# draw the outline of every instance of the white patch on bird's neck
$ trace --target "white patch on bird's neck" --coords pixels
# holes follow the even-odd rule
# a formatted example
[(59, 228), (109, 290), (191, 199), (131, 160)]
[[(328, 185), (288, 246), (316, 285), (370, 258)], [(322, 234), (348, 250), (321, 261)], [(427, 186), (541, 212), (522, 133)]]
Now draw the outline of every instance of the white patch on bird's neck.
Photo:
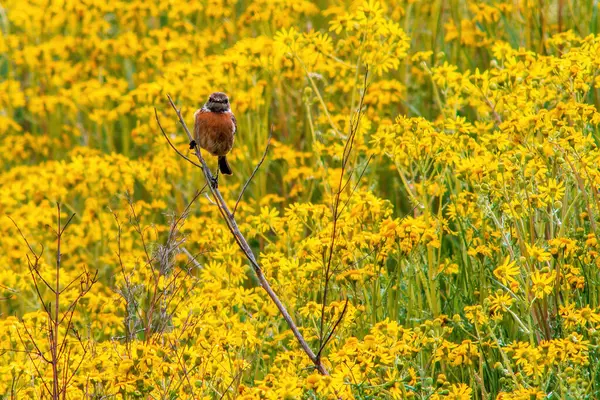
[(203, 109), (208, 110), (206, 111), (217, 113), (221, 113), (230, 112), (230, 106), (231, 105), (222, 103), (212, 102), (210, 100), (204, 104)]

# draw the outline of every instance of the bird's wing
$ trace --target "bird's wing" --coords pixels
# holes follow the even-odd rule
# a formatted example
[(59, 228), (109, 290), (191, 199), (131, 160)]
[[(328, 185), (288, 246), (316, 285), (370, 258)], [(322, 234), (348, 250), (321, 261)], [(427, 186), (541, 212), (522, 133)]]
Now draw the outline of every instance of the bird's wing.
[(194, 138), (195, 140), (199, 140), (200, 129), (203, 123), (202, 118), (199, 118), (200, 114), (207, 112), (206, 108), (202, 108), (197, 110), (194, 114)]
[(237, 122), (235, 117), (233, 113), (231, 113), (231, 116), (234, 127), (234, 133), (233, 131), (234, 135), (235, 135), (237, 131)]

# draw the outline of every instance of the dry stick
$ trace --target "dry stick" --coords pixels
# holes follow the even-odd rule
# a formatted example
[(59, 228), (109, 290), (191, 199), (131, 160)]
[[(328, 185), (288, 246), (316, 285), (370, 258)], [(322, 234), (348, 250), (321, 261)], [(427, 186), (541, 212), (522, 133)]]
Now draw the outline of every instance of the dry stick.
[[(49, 387), (44, 378), (44, 374), (42, 374), (34, 360), (33, 356), (32, 356), (32, 352), (26, 351), (27, 354), (33, 366), (41, 380), (41, 381), (49, 395), (52, 395), (52, 391)], [(26, 348), (26, 344), (18, 329), (15, 330), (23, 346)], [(34, 343), (34, 346), (37, 347), (32, 337), (29, 333), (27, 329), (25, 324), (23, 322), (23, 326), (26, 332), (30, 339), (30, 342)], [(42, 352), (38, 350), (37, 356), (39, 356), (47, 362)]]
[(350, 301), (347, 297), (345, 303), (339, 317), (333, 326), (327, 337), (323, 342), (319, 349), (318, 355), (319, 357), (322, 351), (327, 345), (333, 336), (337, 328), (342, 321), (344, 316), (345, 316), (349, 302)]
[(235, 205), (232, 212), (232, 216), (234, 216), (236, 212), (238, 206), (247, 188), (255, 175), (264, 161), (266, 157), (271, 142), (273, 126), (272, 125), (270, 130), (267, 144), (261, 159), (244, 185), (239, 195)]
[[(207, 183), (199, 190), (197, 190), (195, 194), (179, 216), (174, 215), (168, 237), (164, 246), (163, 254), (160, 258), (159, 263), (159, 268), (163, 269), (165, 264), (170, 263), (169, 258), (169, 253), (174, 249), (183, 249), (182, 245), (185, 239), (177, 239), (186, 220), (190, 213), (191, 207), (204, 191), (207, 186)], [(176, 302), (173, 308), (169, 312), (171, 305), (177, 294), (184, 286), (185, 280), (178, 280), (182, 274), (187, 273), (189, 276), (191, 268), (187, 268), (189, 263), (176, 272), (172, 272), (172, 276), (166, 287), (172, 287), (171, 292), (167, 297), (164, 292), (157, 298), (163, 297), (163, 310), (171, 315), (175, 314), (183, 299)], [(155, 331), (162, 335), (167, 327), (168, 319), (164, 319), (160, 328), (156, 328)], [(189, 290), (190, 290), (198, 284), (196, 279)]]
[[(129, 299), (130, 297), (134, 304), (134, 308), (137, 315), (140, 321), (143, 321), (143, 316), (140, 310), (140, 308), (134, 296), (132, 296), (132, 292), (129, 278), (125, 275), (125, 268), (122, 260), (121, 253), (121, 240), (122, 228), (117, 213), (111, 210), (115, 219), (118, 228), (117, 245), (117, 249), (116, 254), (118, 259), (123, 280), (125, 284), (125, 289), (119, 289), (120, 291), (127, 290), (127, 294), (129, 298), (126, 298), (122, 291), (121, 296), (125, 298), (126, 304), (126, 310), (130, 310), (129, 309)], [(126, 345), (128, 350), (130, 350), (130, 342), (133, 337), (132, 333), (138, 333), (136, 332), (130, 332), (129, 324), (127, 322), (125, 323), (126, 335)], [(127, 311), (126, 322), (129, 318), (129, 311)]]
[(231, 382), (228, 386), (224, 391), (223, 393), (219, 398), (219, 400), (222, 400), (227, 393), (228, 390), (232, 387), (236, 380), (238, 380), (243, 372), (244, 372), (244, 369), (242, 367), (238, 372), (233, 378)]
[(157, 283), (159, 278), (154, 266), (155, 256), (150, 257), (150, 254), (144, 238), (145, 230), (147, 229), (142, 229), (139, 218), (136, 213), (132, 198), (128, 196), (128, 202), (131, 214), (130, 219), (131, 224), (140, 237), (146, 258), (146, 265), (150, 267), (155, 284), (152, 291), (151, 300), (142, 321), (144, 325), (145, 338), (145, 342), (149, 343), (152, 335), (151, 332), (155, 306), (156, 306), (157, 287), (158, 287)]
[[(61, 290), (60, 285), (60, 275), (62, 256), (61, 248), (62, 236), (74, 218), (75, 214), (71, 215), (65, 224), (61, 226), (61, 205), (57, 202), (57, 230), (52, 229), (56, 237), (57, 243), (55, 270), (56, 275), (55, 287), (43, 278), (38, 270), (40, 259), (44, 250), (43, 245), (39, 255), (34, 250), (14, 220), (9, 216), (31, 253), (34, 261), (27, 254), (28, 267), (34, 286), (47, 318), (47, 336), (50, 358), (46, 357), (39, 347), (36, 341), (23, 320), (21, 320), (24, 330), (37, 352), (38, 356), (52, 368), (52, 389), (46, 382), (32, 356), (28, 353), (31, 361), (51, 398), (56, 399), (60, 397), (66, 398), (66, 391), (70, 382), (76, 374), (84, 359), (87, 351), (81, 340), (80, 335), (74, 333), (84, 351), (82, 358), (68, 378), (69, 371), (66, 366), (70, 364), (71, 349), (66, 347), (68, 343), (67, 336), (69, 332), (74, 330), (72, 323), (75, 307), (97, 281), (97, 271), (93, 276), (87, 271), (79, 275)], [(77, 281), (85, 284), (85, 288), (82, 287), (79, 293), (67, 308), (62, 318), (59, 313), (61, 295)], [(40, 291), (37, 276), (54, 295), (54, 308), (50, 303), (46, 305)], [(65, 320), (68, 320), (62, 342), (59, 336), (59, 328)], [(59, 375), (59, 364), (66, 352), (67, 356), (61, 373)], [(26, 345), (19, 331), (17, 330), (18, 337), (26, 349)]]
[[(249, 261), (261, 286), (267, 293), (276, 306), (283, 317), (286, 321), (300, 345), (320, 373), (324, 375), (328, 375), (327, 371), (305, 340), (285, 307), (271, 287), (267, 280), (250, 247), (240, 230), (234, 217), (227, 206), (219, 190), (210, 183), (208, 186), (217, 204), (219, 211), (227, 224), (229, 229), (241, 250)], [(204, 159), (201, 154), (199, 146), (194, 146), (195, 154), (201, 165), (203, 173), (207, 182), (213, 182), (213, 177)], [(181, 110), (176, 107), (170, 95), (167, 95), (170, 105), (175, 111), (180, 123), (188, 137), (189, 141), (192, 142), (193, 138), (181, 114)], [(155, 112), (156, 118), (158, 125), (166, 139), (170, 142), (161, 124), (157, 113)]]
[(182, 250), (194, 265), (196, 267), (199, 269), (203, 269), (204, 268), (189, 251), (184, 247), (181, 247)]
[[(172, 149), (181, 157), (193, 165), (199, 168), (202, 168), (202, 166), (189, 159), (189, 158), (180, 152), (172, 143), (169, 139), (165, 132), (161, 126), (161, 131), (163, 135)], [(158, 123), (159, 119), (158, 114), (156, 108), (155, 109), (155, 117)]]
[(339, 212), (341, 216), (341, 214), (345, 209), (348, 205), (352, 197), (356, 191), (360, 182), (366, 171), (374, 155), (370, 155), (366, 162), (366, 163), (362, 171), (358, 177), (357, 181), (352, 189), (348, 198), (342, 207)]
[[(338, 187), (332, 208), (332, 218), (333, 226), (331, 240), (328, 253), (327, 263), (324, 267), (324, 279), (323, 296), (319, 329), (319, 349), (317, 353), (317, 360), (319, 360), (322, 352), (331, 336), (343, 318), (345, 313), (343, 311), (338, 320), (334, 325), (332, 329), (331, 335), (326, 338), (327, 334), (325, 324), (325, 311), (327, 304), (327, 300), (330, 280), (332, 276), (331, 271), (331, 266), (333, 258), (333, 251), (335, 244), (337, 233), (337, 223), (341, 213), (339, 209), (342, 191), (345, 189), (351, 178), (351, 173), (345, 185), (343, 181), (346, 169), (353, 147), (356, 134), (359, 128), (365, 98), (368, 87), (367, 81), (368, 79), (368, 66), (364, 78), (364, 89), (359, 102), (356, 120), (356, 123), (350, 125), (350, 132), (345, 144), (342, 155), (342, 163)], [(344, 308), (346, 311), (347, 302)]]

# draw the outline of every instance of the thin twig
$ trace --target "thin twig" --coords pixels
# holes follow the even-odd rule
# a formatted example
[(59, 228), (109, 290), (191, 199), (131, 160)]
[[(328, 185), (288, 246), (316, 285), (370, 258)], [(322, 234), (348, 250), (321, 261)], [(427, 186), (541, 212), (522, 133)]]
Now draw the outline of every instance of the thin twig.
[(237, 373), (233, 378), (231, 382), (219, 398), (219, 400), (223, 399), (227, 392), (240, 377), (243, 373), (244, 371), (243, 367), (240, 367), (240, 369)]
[(187, 256), (190, 260), (198, 269), (202, 269), (204, 268), (196, 259), (186, 248), (182, 247), (181, 248), (181, 249)]
[(333, 253), (337, 236), (337, 224), (341, 214), (340, 207), (341, 195), (342, 191), (348, 184), (353, 174), (351, 173), (344, 185), (344, 177), (353, 147), (356, 134), (360, 126), (364, 101), (368, 87), (368, 66), (367, 66), (363, 85), (364, 89), (361, 95), (356, 116), (356, 121), (354, 124), (350, 120), (350, 131), (343, 150), (342, 157), (342, 163), (338, 186), (334, 199), (332, 207), (332, 221), (333, 225), (331, 239), (328, 250), (326, 265), (324, 265), (324, 277), (323, 292), (321, 308), (321, 316), (319, 326), (319, 346), (318, 359), (325, 345), (326, 340), (329, 340), (335, 329), (341, 321), (336, 322), (330, 333), (325, 333), (329, 328), (325, 326), (325, 310), (327, 305), (330, 281), (333, 275), (332, 270)]
[(373, 157), (373, 155), (371, 155), (367, 160), (366, 164), (359, 176), (353, 188), (348, 197), (348, 198), (342, 207), (340, 211), (340, 215), (348, 205), (354, 193), (355, 193), (360, 182)]
[(193, 165), (199, 168), (203, 168), (202, 167), (190, 159), (179, 151), (174, 145), (171, 141), (161, 125), (160, 122), (156, 108), (154, 108), (155, 113), (155, 117), (158, 124), (163, 135), (172, 149), (181, 157), (186, 160)]
[(41, 258), (44, 249), (42, 244), (42, 249), (39, 255), (35, 252), (25, 236), (18, 225), (11, 216), (7, 215), (7, 216), (12, 222), (18, 231), (20, 236), (22, 237), (25, 242), (28, 248), (33, 255), (37, 258)]
[[(44, 378), (45, 375), (41, 373), (38, 366), (35, 362), (33, 358), (32, 354), (37, 354), (34, 352), (26, 352), (39, 377), (44, 387), (50, 396), (52, 396), (52, 391), (49, 387)], [(23, 321), (21, 321), (26, 332), (30, 338), (30, 340), (34, 345), (37, 350), (37, 346), (34, 340), (32, 340), (32, 337), (27, 330), (26, 326)], [(26, 348), (25, 342), (18, 329), (16, 329), (17, 334), (22, 344)], [(38, 351), (37, 355), (41, 357), (44, 361), (49, 362), (39, 350)]]
[[(76, 375), (87, 353), (86, 349), (79, 334), (74, 330), (72, 322), (76, 306), (97, 281), (97, 271), (93, 275), (88, 271), (84, 271), (61, 290), (62, 253), (61, 248), (64, 234), (76, 214), (71, 215), (63, 225), (61, 221), (61, 204), (57, 202), (56, 229), (51, 229), (56, 237), (55, 270), (55, 280), (51, 283), (43, 278), (39, 270), (39, 264), (44, 248), (37, 254), (15, 221), (11, 219), (26, 244), (31, 256), (27, 254), (28, 267), (36, 293), (46, 315), (46, 335), (49, 357), (42, 352), (38, 343), (24, 321), (20, 322), (29, 342), (36, 349), (38, 357), (52, 369), (52, 380), (51, 384), (44, 379), (45, 375), (32, 357), (32, 353), (27, 353), (45, 389), (53, 400), (57, 400), (61, 397), (66, 398), (66, 392), (71, 381)], [(78, 342), (84, 351), (78, 364), (71, 366), (71, 343), (68, 339), (69, 332), (73, 332)], [(79, 292), (67, 306), (61, 318), (60, 314), (62, 294), (73, 287), (74, 283), (79, 281), (81, 285)], [(55, 302), (46, 304), (41, 294), (40, 287), (45, 287), (53, 293)], [(23, 346), (27, 348), (25, 341), (18, 328), (17, 333)], [(64, 327), (64, 334), (60, 338), (61, 328)]]
[[(234, 217), (228, 207), (219, 190), (210, 183), (208, 186), (221, 214), (236, 242), (250, 263), (262, 288), (265, 290), (278, 309), (290, 328), (302, 348), (321, 374), (328, 375), (327, 371), (321, 362), (316, 356), (304, 338), (285, 307), (271, 287), (256, 259), (254, 254), (245, 238), (241, 232)], [(197, 144), (194, 146), (195, 154), (199, 161), (206, 180), (206, 182), (213, 182), (213, 176), (201, 153), (199, 146)], [(180, 123), (184, 130), (190, 142), (192, 142), (193, 138), (181, 114), (181, 110), (175, 105), (170, 95), (166, 95), (170, 104), (176, 113)], [(165, 132), (159, 122), (159, 128)]]
[(339, 317), (336, 322), (333, 326), (327, 337), (324, 341), (322, 345), (321, 345), (317, 354), (317, 357), (320, 357), (321, 353), (333, 336), (334, 333), (343, 319), (346, 313), (349, 302), (349, 301), (348, 297), (345, 302), (344, 307)]
[(268, 138), (267, 144), (264, 151), (261, 159), (253, 171), (251, 175), (247, 180), (244, 185), (239, 195), (232, 212), (232, 216), (234, 216), (236, 212), (238, 206), (247, 188), (264, 161), (268, 152), (270, 146), (272, 135), (273, 125), (271, 127)]

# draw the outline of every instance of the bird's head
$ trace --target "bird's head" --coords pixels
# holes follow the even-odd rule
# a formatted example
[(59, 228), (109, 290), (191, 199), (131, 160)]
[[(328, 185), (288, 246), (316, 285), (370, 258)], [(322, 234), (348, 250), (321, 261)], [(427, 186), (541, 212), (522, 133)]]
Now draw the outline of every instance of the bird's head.
[(208, 110), (212, 112), (223, 112), (230, 111), (230, 107), (229, 100), (226, 94), (221, 92), (215, 92), (210, 95), (208, 100), (205, 105)]

